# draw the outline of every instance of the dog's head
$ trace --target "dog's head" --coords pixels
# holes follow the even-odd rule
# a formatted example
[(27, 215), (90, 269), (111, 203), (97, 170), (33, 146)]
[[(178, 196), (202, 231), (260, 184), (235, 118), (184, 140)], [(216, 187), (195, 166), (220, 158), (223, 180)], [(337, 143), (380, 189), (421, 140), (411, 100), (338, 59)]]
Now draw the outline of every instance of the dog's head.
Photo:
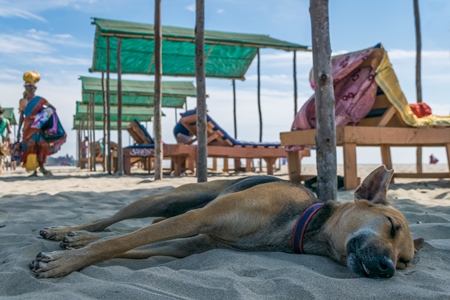
[(415, 253), (422, 247), (424, 242), (422, 238), (413, 240), (406, 220), (402, 213), (390, 205), (386, 197), (388, 188), (394, 172), (381, 166), (370, 173), (355, 191), (355, 203), (345, 207), (339, 221), (340, 240), (346, 242), (342, 250), (342, 257), (351, 271), (361, 276), (373, 278), (388, 278), (394, 276), (396, 268), (403, 269), (410, 265)]

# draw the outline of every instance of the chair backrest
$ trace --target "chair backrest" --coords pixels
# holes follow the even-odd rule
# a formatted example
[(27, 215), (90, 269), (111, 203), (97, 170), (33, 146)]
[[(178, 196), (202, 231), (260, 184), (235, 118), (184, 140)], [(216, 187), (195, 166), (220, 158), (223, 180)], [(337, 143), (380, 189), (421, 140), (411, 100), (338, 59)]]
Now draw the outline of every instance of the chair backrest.
[[(280, 147), (280, 142), (252, 142), (236, 140), (232, 137), (216, 122), (207, 114), (207, 144), (213, 146), (225, 146), (232, 147), (230, 146), (253, 147)], [(197, 119), (196, 110), (194, 109), (180, 114), (181, 116), (180, 122), (195, 136), (197, 136), (197, 128), (196, 123)]]
[(373, 105), (369, 113), (359, 122), (358, 126), (366, 126), (389, 127), (406, 127), (407, 125), (403, 120), (400, 114), (396, 108), (392, 104), (382, 90), (378, 88), (376, 97)]
[[(237, 144), (237, 141), (235, 140), (226, 132), (207, 114), (207, 137), (208, 145), (227, 146), (232, 146)], [(180, 114), (181, 116), (180, 122), (193, 134), (191, 135), (197, 136), (197, 128), (196, 124), (197, 118), (196, 110), (194, 109)]]
[(154, 144), (154, 140), (148, 132), (146, 128), (138, 121), (137, 120), (133, 120), (129, 125), (127, 129), (127, 130), (133, 138), (134, 139), (136, 144), (140, 145), (149, 144)]

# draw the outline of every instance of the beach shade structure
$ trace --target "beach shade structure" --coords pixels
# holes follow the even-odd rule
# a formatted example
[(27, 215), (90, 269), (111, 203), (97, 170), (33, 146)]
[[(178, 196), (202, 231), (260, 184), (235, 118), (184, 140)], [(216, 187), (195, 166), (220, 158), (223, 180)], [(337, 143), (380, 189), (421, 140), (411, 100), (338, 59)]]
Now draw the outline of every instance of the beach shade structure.
[(10, 108), (4, 107), (3, 109), (5, 110), (3, 114), (3, 117), (9, 120), (11, 126), (14, 126), (13, 131), (14, 132), (16, 132), (15, 126), (18, 125), (17, 120), (14, 113), (14, 108)]
[(16, 125), (18, 124), (14, 113), (14, 108), (10, 108), (4, 107), (3, 109), (5, 110), (2, 116), (10, 121), (10, 125)]
[[(154, 54), (155, 44), (155, 27), (150, 24), (146, 24), (94, 18), (93, 23), (96, 27), (93, 61), (90, 71), (95, 72), (106, 72), (108, 77), (110, 72), (116, 72), (119, 79), (121, 74), (155, 74)], [(294, 52), (294, 64), (296, 51), (309, 51), (307, 46), (278, 40), (265, 35), (222, 32), (204, 30), (204, 67), (206, 77), (214, 78), (245, 79), (245, 74), (253, 60), (258, 55), (258, 102), (260, 118), (260, 142), (262, 138), (262, 118), (260, 104), (260, 81), (259, 48), (270, 48)], [(165, 76), (196, 76), (195, 55), (195, 33), (193, 29), (166, 26), (162, 26), (162, 68)], [(296, 67), (294, 66), (294, 92), (295, 112), (297, 99), (296, 84)], [(203, 149), (207, 145), (198, 145)], [(234, 117), (236, 125), (236, 113)], [(233, 95), (237, 94), (233, 90)], [(237, 132), (235, 128), (235, 137)]]
[[(110, 56), (115, 57), (117, 49), (117, 38), (123, 38), (121, 58), (122, 74), (154, 74), (153, 56), (154, 52), (154, 25), (146, 24), (94, 18), (93, 23), (96, 27), (93, 62), (90, 72), (106, 72), (107, 66), (107, 40), (110, 39)], [(245, 79), (245, 74), (257, 53), (258, 48), (269, 48), (289, 51), (302, 50), (308, 50), (307, 46), (287, 42), (272, 38), (267, 35), (234, 33), (205, 30), (205, 77), (210, 77), (234, 79)], [(162, 26), (162, 59), (164, 75), (169, 76), (195, 76), (195, 36), (194, 29), (166, 26)], [(117, 65), (115, 60), (110, 61), (110, 72), (117, 72)]]
[[(92, 133), (96, 130), (105, 130), (105, 120), (104, 107), (99, 105), (91, 106), (78, 101), (76, 103), (76, 113), (74, 116), (74, 120), (73, 129), (77, 130), (79, 138), (78, 156), (81, 158), (81, 141), (83, 137), (80, 133), (88, 129), (90, 137), (89, 140), (95, 140), (95, 135)], [(137, 120), (145, 122), (152, 121), (153, 115), (153, 107), (147, 106), (125, 106), (122, 108), (122, 112), (121, 120), (126, 127), (130, 121)], [(118, 106), (111, 106), (110, 112), (111, 130), (118, 130)], [(94, 149), (90, 149), (93, 154)], [(162, 116), (165, 116), (164, 112)]]
[[(103, 121), (95, 121), (93, 127), (92, 124), (91, 124), (84, 120), (76, 120), (74, 115), (73, 126), (73, 130), (80, 130), (80, 128), (82, 128), (92, 130), (92, 129), (97, 130), (102, 130), (104, 125)], [(117, 130), (118, 128), (118, 122), (112, 120), (111, 123), (111, 130)], [(123, 126), (128, 126), (130, 122), (124, 121), (122, 121)]]
[[(449, 171), (442, 173), (394, 173), (393, 177), (408, 178), (450, 178), (450, 116), (441, 116), (433, 114), (422, 104), (409, 104), (400, 86), (396, 75), (389, 60), (387, 51), (379, 44), (374, 47), (355, 52), (333, 57), (331, 62), (335, 96), (336, 141), (337, 145), (343, 147), (344, 161), (344, 181), (346, 189), (355, 189), (358, 185), (356, 151), (356, 146), (373, 146), (380, 147), (382, 162), (388, 169), (392, 169), (390, 147), (413, 147), (417, 146), (428, 147), (446, 147)], [(300, 175), (300, 168), (296, 152), (306, 146), (316, 146), (316, 137), (315, 99), (313, 95), (302, 107), (295, 118), (290, 132), (284, 132), (280, 134), (281, 142), (288, 150), (288, 163), (290, 180), (301, 181), (307, 178)]]
[[(154, 106), (154, 81), (132, 80), (122, 80), (122, 106)], [(162, 84), (163, 95), (162, 102), (162, 107), (171, 108), (182, 108), (186, 101), (186, 97), (196, 97), (196, 90), (192, 81), (164, 81)], [(104, 89), (101, 78), (82, 76), (80, 78), (82, 85), (82, 104), (89, 104), (92, 98), (95, 105), (103, 105)], [(117, 93), (118, 87), (117, 80), (110, 78), (110, 105), (118, 105), (118, 100)]]
[[(153, 106), (122, 106), (122, 121), (132, 121), (133, 119), (137, 119), (140, 121), (151, 121), (154, 113)], [(105, 118), (104, 107), (99, 105), (94, 105), (92, 110), (92, 106), (90, 106), (81, 102), (77, 101), (76, 104), (76, 114), (77, 120), (81, 120), (83, 116), (93, 113), (94, 119), (100, 121)], [(111, 118), (118, 120), (118, 106), (113, 105), (110, 110)], [(164, 112), (162, 116), (165, 116)]]
[[(106, 81), (103, 76), (100, 78), (85, 76), (80, 76), (80, 80), (82, 84), (82, 104), (92, 105), (98, 105), (103, 107), (105, 125), (102, 127), (107, 140), (110, 140), (108, 130), (108, 109), (113, 109), (108, 105), (115, 105), (117, 109), (117, 119), (120, 114), (126, 114), (131, 109), (126, 107), (137, 106), (133, 112), (139, 121), (147, 121), (139, 116), (143, 113), (153, 117), (154, 95), (154, 82), (141, 80), (120, 80), (121, 84), (119, 86), (119, 80), (109, 79), (109, 89), (106, 91)], [(187, 97), (196, 97), (196, 91), (192, 81), (165, 81), (163, 84), (163, 91), (162, 106), (169, 108), (181, 108), (185, 103)], [(119, 131), (119, 153), (121, 150), (121, 128)], [(105, 94), (109, 95), (109, 101), (106, 101)], [(122, 99), (122, 105), (118, 106), (120, 98)], [(114, 118), (113, 112), (110, 112), (112, 118)], [(96, 135), (93, 131), (90, 135)], [(122, 112), (121, 106), (125, 110)], [(119, 96), (119, 89), (121, 97)]]

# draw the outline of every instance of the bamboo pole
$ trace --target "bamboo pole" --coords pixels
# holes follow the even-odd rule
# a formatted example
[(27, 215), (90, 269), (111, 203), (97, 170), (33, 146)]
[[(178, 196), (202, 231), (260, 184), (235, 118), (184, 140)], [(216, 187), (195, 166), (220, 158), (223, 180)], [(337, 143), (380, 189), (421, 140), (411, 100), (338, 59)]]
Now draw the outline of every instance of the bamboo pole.
[(233, 107), (234, 125), (234, 138), (237, 139), (237, 113), (236, 96), (236, 89), (235, 80), (233, 79), (232, 78), (233, 96)]
[(198, 142), (197, 151), (197, 182), (207, 182), (207, 143), (206, 124), (207, 120), (206, 115), (206, 92), (205, 79), (204, 56), (204, 9), (205, 7), (204, 0), (196, 0), (196, 16), (195, 37), (196, 51), (195, 49), (196, 69), (197, 99), (197, 144)]
[(107, 140), (103, 142), (103, 145), (106, 150), (107, 154), (105, 158), (107, 159), (107, 170), (108, 174), (112, 175), (111, 168), (111, 156), (110, 158), (111, 152), (110, 146), (111, 138), (111, 129), (110, 106), (110, 40), (111, 39), (107, 38), (107, 42), (106, 73), (106, 96), (107, 118)]
[(335, 113), (335, 103), (331, 72), (331, 49), (329, 31), (328, 0), (310, 0), (310, 10), (312, 29), (312, 42), (316, 108), (317, 128), (316, 140), (317, 150), (316, 162), (318, 171), (317, 182), (317, 193), (318, 197), (321, 201), (336, 200), (337, 194), (337, 177), (336, 154)]
[[(107, 116), (106, 99), (105, 80), (104, 72), (102, 72), (101, 82), (102, 88), (103, 111), (104, 116), (103, 119), (103, 137), (102, 141), (105, 145), (107, 130)], [(103, 172), (107, 171), (106, 170), (106, 147), (104, 146), (102, 148), (102, 162)]]
[(117, 56), (116, 60), (117, 76), (117, 96), (118, 114), (117, 129), (118, 133), (117, 154), (117, 172), (119, 176), (123, 176), (123, 161), (122, 138), (122, 82), (121, 51), (121, 38), (117, 38)]
[[(263, 132), (263, 122), (262, 118), (261, 99), (261, 83), (260, 62), (260, 50), (258, 47), (257, 52), (257, 97), (258, 107), (260, 131), (259, 138), (259, 142), (262, 142)], [(262, 160), (260, 157), (259, 162), (259, 170), (262, 171)]]
[(96, 171), (96, 162), (95, 143), (95, 128), (94, 109), (94, 95), (90, 93), (90, 127), (90, 133), (91, 147), (92, 154), (91, 157), (91, 166), (92, 166), (91, 170)]
[(154, 103), (154, 124), (155, 154), (155, 167), (154, 176), (155, 180), (162, 180), (163, 176), (162, 167), (163, 158), (162, 139), (161, 116), (162, 89), (161, 85), (162, 69), (162, 43), (161, 20), (161, 0), (155, 0), (155, 11), (154, 38), (155, 36), (154, 45), (155, 66)]
[(260, 64), (260, 50), (258, 47), (257, 52), (257, 101), (258, 105), (259, 121), (259, 142), (262, 142), (263, 130), (262, 119), (261, 100), (261, 83)]
[[(421, 32), (420, 17), (418, 0), (414, 0), (414, 11), (415, 21), (416, 43), (416, 89), (417, 103), (421, 103), (422, 101), (421, 73), (421, 47), (422, 49), (421, 41)], [(423, 173), (422, 164), (423, 166), (422, 157), (422, 147), (417, 147), (416, 152), (416, 167), (417, 173)]]
[(298, 111), (297, 102), (297, 95), (298, 97), (297, 90), (297, 70), (296, 55), (296, 51), (293, 51), (293, 72), (294, 90), (294, 119)]

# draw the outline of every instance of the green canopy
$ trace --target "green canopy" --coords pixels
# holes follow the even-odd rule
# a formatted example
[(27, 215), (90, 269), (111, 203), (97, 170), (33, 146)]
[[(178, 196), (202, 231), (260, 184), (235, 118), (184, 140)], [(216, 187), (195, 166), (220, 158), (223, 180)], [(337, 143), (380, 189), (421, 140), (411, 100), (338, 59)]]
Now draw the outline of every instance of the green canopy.
[[(125, 115), (145, 116), (152, 117), (154, 114), (154, 107), (148, 106), (127, 106), (123, 105), (122, 108), (122, 114)], [(76, 114), (87, 114), (89, 105), (87, 104), (83, 104), (77, 100), (76, 105)], [(94, 115), (104, 115), (104, 109), (102, 105), (94, 105)], [(111, 115), (118, 115), (118, 106), (111, 105), (110, 110)], [(165, 115), (163, 112), (162, 114), (164, 117)]]
[[(146, 106), (122, 106), (122, 120), (123, 124), (126, 122), (130, 122), (136, 119), (141, 122), (152, 121), (152, 117), (154, 116), (154, 108)], [(83, 120), (87, 123), (88, 119), (89, 121), (88, 110), (89, 106), (78, 101), (76, 103), (76, 113), (74, 116), (74, 121), (79, 121)], [(103, 106), (95, 105), (94, 108), (94, 121), (103, 121), (105, 117), (103, 110)], [(118, 122), (118, 106), (111, 106), (111, 122)], [(100, 128), (103, 129), (103, 123)], [(123, 125), (123, 129), (127, 126)], [(164, 117), (165, 115), (163, 112), (162, 114)]]
[[(95, 130), (103, 130), (104, 126), (103, 125), (103, 121), (96, 121), (94, 127)], [(81, 127), (79, 126), (81, 121), (73, 119), (73, 130), (77, 130)], [(111, 130), (117, 130), (117, 122), (112, 122), (111, 120)], [(122, 122), (122, 128), (124, 128), (128, 127), (129, 123), (130, 122)], [(92, 129), (88, 123), (89, 126), (90, 127), (86, 128), (88, 126), (85, 125), (83, 129), (91, 129)], [(83, 123), (85, 124), (87, 123)]]
[[(154, 81), (122, 80), (122, 102), (123, 106), (129, 105), (150, 106), (154, 106)], [(162, 84), (162, 107), (178, 108), (182, 108), (186, 100), (186, 97), (196, 97), (196, 89), (192, 81), (164, 81)], [(80, 79), (82, 83), (82, 102), (88, 104), (91, 98), (94, 97), (94, 104), (103, 105), (103, 95), (101, 78), (89, 77), (82, 76)], [(110, 79), (110, 103), (113, 105), (117, 105), (117, 79)]]
[[(121, 58), (122, 74), (154, 74), (154, 25), (94, 18), (93, 23), (96, 27), (93, 61), (91, 72), (106, 72), (107, 37), (110, 37), (110, 72), (117, 72), (116, 61), (117, 37), (122, 38)], [(291, 51), (295, 50), (308, 51), (308, 47), (275, 39), (265, 35), (234, 33), (205, 30), (205, 76), (209, 77), (243, 79), (246, 72), (255, 57), (258, 48), (270, 48)], [(162, 64), (163, 75), (174, 76), (195, 76), (195, 34), (193, 29), (182, 28), (166, 26), (162, 26)]]
[[(126, 115), (122, 115), (122, 124), (136, 120), (140, 122), (152, 121), (152, 117), (146, 116)], [(88, 121), (88, 115), (86, 114), (77, 114), (75, 115), (74, 116), (74, 120), (79, 121), (85, 120), (84, 121), (86, 125)], [(101, 115), (94, 115), (94, 121), (103, 121), (105, 116)], [(117, 122), (119, 116), (115, 115), (111, 115), (111, 122)], [(124, 124), (121, 128), (125, 128)]]
[(2, 108), (6, 111), (3, 114), (4, 118), (8, 119), (10, 121), (10, 125), (16, 125), (18, 124), (14, 113), (14, 108)]

